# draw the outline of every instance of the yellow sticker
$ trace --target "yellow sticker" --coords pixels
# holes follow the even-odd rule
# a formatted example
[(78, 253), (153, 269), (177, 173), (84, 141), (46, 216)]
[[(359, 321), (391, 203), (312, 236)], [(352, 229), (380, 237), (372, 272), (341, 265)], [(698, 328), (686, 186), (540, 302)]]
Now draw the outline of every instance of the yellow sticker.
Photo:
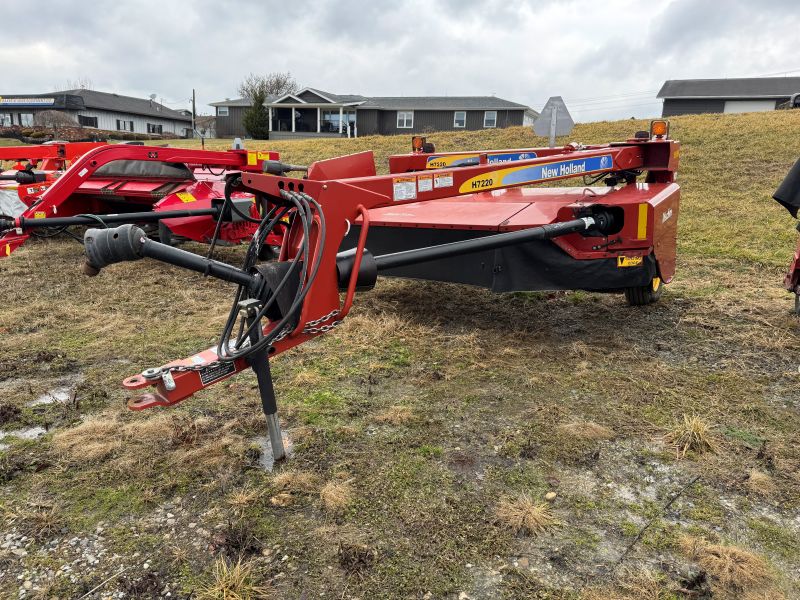
[(643, 256), (617, 256), (617, 267), (635, 267), (643, 265)]
[(247, 156), (247, 162), (248, 166), (255, 166), (257, 163), (257, 153), (252, 151), (248, 151)]
[(46, 218), (46, 212), (42, 211), (37, 211), (34, 213), (34, 217), (35, 219)]
[(6, 244), (5, 249), (7, 257), (8, 255), (9, 257), (11, 253), (10, 244)]
[(175, 195), (184, 203), (188, 203), (196, 201), (196, 199), (191, 193), (187, 192), (179, 192)]
[(469, 153), (467, 154), (459, 154), (448, 156), (437, 156), (429, 157), (426, 162), (426, 169), (439, 169), (454, 166), (453, 164), (461, 161), (478, 159), (480, 155), (476, 153)]
[(257, 159), (260, 160), (269, 160), (270, 158), (270, 152), (266, 151), (258, 151), (257, 154)]
[(639, 205), (638, 210), (638, 216), (637, 239), (641, 240), (647, 238), (648, 213), (649, 205), (645, 203)]

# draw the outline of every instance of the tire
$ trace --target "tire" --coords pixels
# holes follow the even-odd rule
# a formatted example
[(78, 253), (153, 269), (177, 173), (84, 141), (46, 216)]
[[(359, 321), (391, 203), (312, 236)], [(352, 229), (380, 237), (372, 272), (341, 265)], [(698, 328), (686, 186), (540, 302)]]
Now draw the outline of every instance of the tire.
[(795, 294), (795, 296), (794, 311), (796, 315), (800, 316), (800, 294)]
[(160, 242), (169, 246), (175, 246), (176, 244), (175, 236), (166, 224), (159, 220), (158, 227), (158, 237)]
[(642, 306), (654, 303), (661, 297), (664, 287), (663, 281), (658, 277), (654, 277), (650, 284), (643, 286), (626, 288), (624, 291), (625, 297), (630, 306)]

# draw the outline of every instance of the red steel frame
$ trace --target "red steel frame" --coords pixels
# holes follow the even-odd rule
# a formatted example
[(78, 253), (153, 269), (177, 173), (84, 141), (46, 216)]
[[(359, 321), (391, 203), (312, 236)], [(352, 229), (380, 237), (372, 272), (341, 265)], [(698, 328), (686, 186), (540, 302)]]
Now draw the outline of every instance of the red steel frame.
[(38, 170), (51, 171), (63, 170), (69, 164), (90, 150), (107, 145), (102, 142), (66, 142), (62, 143), (0, 147), (0, 161), (20, 161), (25, 160), (43, 164), (35, 166)]
[[(678, 163), (679, 143), (664, 139), (647, 139), (594, 147), (580, 150), (571, 147), (541, 158), (505, 163), (498, 163), (428, 171), (424, 176), (452, 178), (452, 185), (419, 192), (418, 197), (410, 200), (395, 200), (397, 179), (406, 179), (409, 175), (391, 175), (330, 179), (324, 178), (325, 173), (374, 172), (372, 153), (368, 152), (314, 163), (309, 170), (307, 179), (244, 173), (242, 179), (245, 189), (279, 198), (282, 190), (302, 192), (311, 196), (321, 205), (327, 228), (324, 246), (319, 245), (319, 226), (312, 228), (310, 244), (315, 259), (319, 256), (321, 261), (317, 277), (304, 301), (297, 326), (290, 335), (274, 343), (274, 356), (319, 335), (303, 331), (307, 323), (328, 315), (330, 320), (340, 320), (349, 312), (354, 296), (358, 268), (370, 223), (370, 211), (381, 207), (401, 205), (460, 196), (470, 197), (475, 194), (469, 182), (492, 180), (492, 185), (480, 187), (494, 190), (525, 185), (530, 182), (503, 183), (501, 176), (510, 169), (522, 169), (557, 163), (556, 156), (561, 159), (610, 157), (610, 163), (604, 168), (580, 175), (647, 170), (647, 176), (642, 186), (653, 185), (653, 196), (664, 195), (670, 189), (677, 210), (678, 186), (673, 183)], [(203, 383), (197, 371), (173, 371), (174, 387), (168, 391), (161, 380), (149, 380), (140, 375), (129, 377), (122, 384), (132, 391), (154, 385), (156, 390), (129, 401), (129, 408), (139, 410), (153, 406), (174, 404), (213, 384), (249, 367), (244, 358), (234, 362), (232, 371), (207, 384)], [(609, 258), (626, 254), (640, 255), (653, 250), (657, 233), (652, 204), (646, 207), (650, 217), (644, 240), (638, 235), (641, 222), (642, 202), (624, 204), (625, 224), (617, 236), (621, 242), (611, 248), (591, 250), (592, 241), (587, 237), (583, 250), (588, 258)], [(356, 254), (356, 262), (344, 302), (340, 300), (336, 258), (342, 241), (351, 224), (360, 219), (362, 227)], [(296, 222), (283, 242), (280, 260), (288, 260), (296, 255), (302, 233)], [(201, 366), (218, 360), (212, 347), (186, 359), (174, 361), (165, 366)], [(560, 209), (557, 221), (573, 219), (576, 208), (603, 203), (601, 196), (598, 202), (569, 204)], [(565, 179), (578, 174), (548, 176), (547, 181)], [(263, 328), (268, 333), (275, 325), (271, 323)], [(670, 268), (674, 269), (674, 249)], [(415, 179), (424, 175), (414, 174)]]
[[(184, 163), (190, 168), (206, 167), (258, 172), (262, 170), (264, 160), (275, 160), (279, 158), (278, 153), (261, 151), (257, 152), (242, 150), (213, 151), (117, 144), (119, 145), (99, 144), (74, 161), (70, 167), (50, 186), (28, 210), (26, 216), (41, 218), (56, 216), (70, 216), (87, 212), (86, 208), (70, 206), (65, 201), (101, 167), (111, 162), (123, 160)], [(8, 256), (29, 238), (29, 234), (10, 231), (0, 238), (0, 257)]]

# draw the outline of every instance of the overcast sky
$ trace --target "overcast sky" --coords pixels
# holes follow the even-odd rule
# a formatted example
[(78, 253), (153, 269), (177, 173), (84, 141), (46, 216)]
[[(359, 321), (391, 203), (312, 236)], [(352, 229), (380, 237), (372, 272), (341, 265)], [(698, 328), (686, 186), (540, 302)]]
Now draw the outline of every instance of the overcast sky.
[(510, 0), (341, 0), (254, 1), (250, 0), (95, 0), (84, 3), (42, 0), (3, 11), (0, 62), (5, 68), (0, 94), (51, 92), (78, 78), (89, 78), (94, 89), (144, 97), (154, 93), (172, 108), (188, 108), (192, 87), (197, 89), (198, 113), (211, 113), (209, 102), (236, 97), (237, 83), (250, 72), (291, 71), (299, 84), (333, 92), (369, 95), (494, 95), (540, 109), (550, 95), (563, 95), (575, 119), (584, 121), (660, 115), (656, 93), (665, 79), (800, 74), (800, 2), (796, 0), (546, 0), (525, 2)]

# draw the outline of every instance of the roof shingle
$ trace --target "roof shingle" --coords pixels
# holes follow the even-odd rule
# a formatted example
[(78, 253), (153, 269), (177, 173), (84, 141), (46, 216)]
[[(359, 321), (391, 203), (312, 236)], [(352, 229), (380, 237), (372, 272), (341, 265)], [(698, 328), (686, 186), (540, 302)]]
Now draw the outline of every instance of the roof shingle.
[(666, 81), (657, 95), (658, 98), (782, 98), (800, 92), (800, 77), (767, 77), (765, 78), (710, 79), (673, 80)]

